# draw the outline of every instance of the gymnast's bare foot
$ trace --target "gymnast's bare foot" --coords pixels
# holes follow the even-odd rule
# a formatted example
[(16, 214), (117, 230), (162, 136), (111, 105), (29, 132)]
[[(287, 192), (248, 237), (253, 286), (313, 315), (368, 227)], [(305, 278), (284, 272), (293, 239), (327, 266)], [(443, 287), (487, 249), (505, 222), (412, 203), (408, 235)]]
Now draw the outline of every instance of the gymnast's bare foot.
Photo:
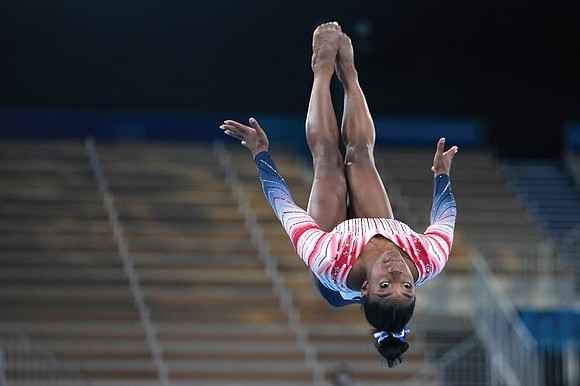
[(354, 52), (351, 40), (344, 32), (342, 37), (336, 57), (335, 64), (335, 71), (337, 76), (343, 85), (347, 86), (350, 80), (357, 78), (357, 73), (354, 62)]
[(313, 52), (311, 65), (314, 73), (321, 71), (334, 71), (333, 68), (338, 49), (342, 36), (342, 31), (340, 25), (336, 22), (332, 22), (323, 24), (316, 28), (313, 34), (312, 48)]

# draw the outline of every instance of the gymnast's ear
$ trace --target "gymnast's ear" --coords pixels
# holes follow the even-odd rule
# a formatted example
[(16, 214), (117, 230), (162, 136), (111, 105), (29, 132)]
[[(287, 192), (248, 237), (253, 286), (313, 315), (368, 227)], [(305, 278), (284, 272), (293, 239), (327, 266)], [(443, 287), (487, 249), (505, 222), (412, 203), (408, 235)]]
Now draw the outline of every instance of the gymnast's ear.
[(363, 297), (366, 296), (366, 295), (368, 291), (368, 282), (369, 281), (365, 280), (362, 285), (361, 288), (361, 294)]

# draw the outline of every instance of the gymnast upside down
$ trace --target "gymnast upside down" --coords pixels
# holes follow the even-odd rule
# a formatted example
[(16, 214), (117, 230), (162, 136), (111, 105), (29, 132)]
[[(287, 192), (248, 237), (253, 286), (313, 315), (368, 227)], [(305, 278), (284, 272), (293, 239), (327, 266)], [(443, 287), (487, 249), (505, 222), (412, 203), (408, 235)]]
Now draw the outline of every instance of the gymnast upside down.
[[(250, 118), (250, 127), (228, 119), (219, 127), (227, 134), (239, 140), (250, 151), (257, 166), (264, 193), (287, 233), (297, 253), (309, 268), (315, 285), (322, 296), (333, 306), (340, 307), (352, 304), (360, 304), (366, 319), (373, 328), (376, 348), (391, 368), (403, 361), (402, 355), (410, 347), (404, 335), (410, 333), (407, 325), (413, 314), (416, 301), (415, 288), (439, 274), (447, 262), (452, 246), (456, 213), (456, 205), (451, 189), (449, 174), (453, 158), (459, 149), (454, 146), (445, 151), (445, 138), (438, 141), (433, 162), (433, 203), (430, 215), (431, 225), (420, 235), (404, 223), (395, 220), (387, 192), (374, 163), (375, 128), (364, 94), (359, 83), (351, 40), (341, 29), (337, 22), (323, 24), (314, 31), (312, 45), (313, 52), (311, 65), (314, 76), (306, 122), (306, 139), (313, 158), (314, 178), (306, 211), (295, 204), (288, 187), (278, 172), (269, 152), (269, 142), (266, 134), (255, 118)], [(334, 112), (330, 90), (331, 79), (336, 74), (344, 89), (344, 109), (340, 130)], [(343, 158), (339, 145), (341, 139), (346, 150)]]

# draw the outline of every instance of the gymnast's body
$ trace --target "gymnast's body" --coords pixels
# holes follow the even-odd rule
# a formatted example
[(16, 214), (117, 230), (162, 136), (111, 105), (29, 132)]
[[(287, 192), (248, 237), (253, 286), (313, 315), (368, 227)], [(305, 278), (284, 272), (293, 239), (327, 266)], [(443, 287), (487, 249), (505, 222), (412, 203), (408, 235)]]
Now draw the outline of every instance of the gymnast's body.
[[(351, 40), (337, 22), (323, 24), (314, 31), (312, 44), (313, 52), (311, 65), (314, 76), (306, 122), (306, 139), (312, 155), (314, 175), (307, 210), (300, 208), (291, 197), (290, 192), (268, 152), (269, 142), (266, 134), (255, 118), (250, 118), (250, 127), (232, 120), (226, 120), (220, 127), (226, 134), (239, 140), (250, 151), (257, 166), (264, 193), (287, 233), (297, 253), (308, 267), (318, 292), (332, 305), (338, 307), (360, 303), (366, 319), (373, 328), (376, 348), (391, 368), (403, 361), (402, 354), (410, 347), (404, 335), (409, 333), (408, 323), (414, 312), (416, 300), (415, 288), (439, 274), (447, 263), (453, 240), (456, 208), (449, 177), (452, 160), (458, 149), (456, 145), (445, 151), (445, 138), (438, 140), (432, 168), (434, 178), (433, 204), (430, 216), (431, 224), (422, 234), (414, 231), (402, 222), (395, 220), (387, 192), (377, 171), (374, 160), (375, 128), (364, 94), (359, 83)], [(335, 115), (330, 92), (330, 81), (335, 74), (344, 88), (344, 109), (340, 130)], [(346, 150), (343, 158), (339, 145), (341, 139)]]

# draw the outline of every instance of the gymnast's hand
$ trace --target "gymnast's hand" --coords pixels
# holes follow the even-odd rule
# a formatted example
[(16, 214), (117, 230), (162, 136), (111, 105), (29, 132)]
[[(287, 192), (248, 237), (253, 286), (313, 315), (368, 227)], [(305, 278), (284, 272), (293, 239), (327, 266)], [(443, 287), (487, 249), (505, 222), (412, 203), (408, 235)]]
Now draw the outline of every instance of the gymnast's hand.
[(269, 146), (269, 142), (265, 132), (263, 130), (255, 118), (249, 118), (250, 127), (232, 120), (226, 120), (220, 127), (224, 132), (225, 134), (240, 140), (242, 145), (249, 149), (254, 157), (262, 151), (268, 151)]
[(434, 178), (441, 174), (445, 174), (449, 175), (453, 157), (458, 151), (458, 146), (453, 146), (446, 151), (444, 151), (445, 143), (445, 138), (440, 138), (437, 144), (437, 147), (434, 158), (433, 165), (431, 168), (434, 174)]

